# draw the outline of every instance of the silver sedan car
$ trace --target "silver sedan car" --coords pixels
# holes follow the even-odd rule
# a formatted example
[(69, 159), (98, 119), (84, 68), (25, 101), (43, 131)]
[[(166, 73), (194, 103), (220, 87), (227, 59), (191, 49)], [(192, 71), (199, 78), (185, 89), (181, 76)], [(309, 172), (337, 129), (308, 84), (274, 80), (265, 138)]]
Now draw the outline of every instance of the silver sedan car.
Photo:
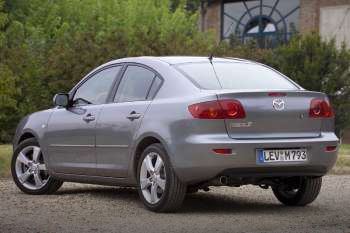
[(252, 184), (266, 189), (270, 187), (278, 200), (286, 205), (303, 206), (312, 202), (319, 194), (322, 178), (333, 166), (337, 157), (338, 139), (334, 133), (334, 115), (327, 96), (323, 93), (308, 91), (277, 71), (265, 65), (243, 59), (203, 57), (136, 57), (112, 61), (93, 70), (68, 93), (57, 94), (54, 98), (55, 107), (29, 115), (18, 124), (14, 140), (14, 153), (12, 163), (12, 174), (17, 187), (27, 194), (50, 194), (58, 190), (64, 181), (137, 187), (141, 200), (149, 210), (161, 212), (175, 211), (181, 204), (186, 194), (202, 189), (208, 191), (210, 186), (238, 186)]

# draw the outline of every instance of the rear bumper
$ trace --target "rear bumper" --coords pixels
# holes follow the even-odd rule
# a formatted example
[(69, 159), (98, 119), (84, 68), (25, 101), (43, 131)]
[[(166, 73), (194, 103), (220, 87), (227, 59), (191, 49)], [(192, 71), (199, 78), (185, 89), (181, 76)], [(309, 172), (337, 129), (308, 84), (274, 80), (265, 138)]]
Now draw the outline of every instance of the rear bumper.
[[(316, 138), (283, 139), (235, 140), (230, 138), (226, 135), (202, 135), (189, 137), (178, 143), (172, 143), (170, 149), (169, 147), (172, 163), (176, 173), (181, 180), (189, 184), (205, 181), (212, 179), (219, 175), (227, 175), (241, 177), (269, 177), (292, 176), (320, 176), (324, 175), (332, 168), (336, 161), (338, 152), (325, 152), (325, 147), (331, 145), (338, 145), (339, 140), (334, 133), (330, 132), (322, 133), (320, 137)], [(256, 150), (264, 148), (307, 148), (308, 152), (308, 162), (303, 162), (263, 164), (257, 162), (256, 154)], [(235, 152), (231, 155), (220, 155), (216, 154), (211, 150), (214, 148), (230, 148)]]

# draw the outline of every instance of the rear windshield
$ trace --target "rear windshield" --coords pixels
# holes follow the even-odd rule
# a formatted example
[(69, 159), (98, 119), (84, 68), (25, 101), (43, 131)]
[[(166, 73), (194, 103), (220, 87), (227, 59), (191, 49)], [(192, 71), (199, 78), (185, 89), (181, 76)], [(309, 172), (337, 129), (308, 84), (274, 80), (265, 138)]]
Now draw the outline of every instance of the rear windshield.
[(233, 89), (246, 90), (250, 89), (259, 90), (294, 90), (299, 88), (283, 76), (273, 70), (259, 64), (227, 62), (213, 62), (213, 66), (208, 62), (204, 63), (186, 63), (177, 65), (177, 67), (183, 74), (189, 78), (202, 89), (208, 89), (212, 90), (223, 89)]

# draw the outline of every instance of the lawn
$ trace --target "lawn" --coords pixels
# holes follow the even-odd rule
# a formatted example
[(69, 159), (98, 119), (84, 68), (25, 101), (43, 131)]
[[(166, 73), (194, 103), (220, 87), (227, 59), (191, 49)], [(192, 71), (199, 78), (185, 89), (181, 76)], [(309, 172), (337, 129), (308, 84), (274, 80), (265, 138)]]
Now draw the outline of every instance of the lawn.
[[(350, 174), (350, 144), (342, 144), (339, 152), (339, 156), (336, 165), (333, 170), (332, 173), (339, 174), (343, 174), (345, 173)], [(8, 145), (0, 145), (0, 177), (9, 177), (10, 175), (10, 164), (12, 152), (12, 146)]]
[(6, 177), (10, 176), (10, 166), (12, 151), (12, 146), (10, 145), (0, 145), (0, 177)]
[(333, 169), (333, 173), (339, 174), (343, 174), (345, 173), (350, 174), (350, 144), (343, 144), (340, 149), (339, 151), (339, 155), (336, 165)]

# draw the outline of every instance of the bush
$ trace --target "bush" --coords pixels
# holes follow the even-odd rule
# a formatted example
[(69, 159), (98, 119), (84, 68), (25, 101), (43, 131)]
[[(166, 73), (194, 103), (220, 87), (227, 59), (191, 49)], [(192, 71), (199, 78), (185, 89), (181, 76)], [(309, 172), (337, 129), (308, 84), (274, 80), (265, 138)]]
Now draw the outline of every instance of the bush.
[[(0, 142), (7, 142), (12, 138), (15, 126), (21, 117), (31, 112), (50, 107), (52, 97), (55, 93), (68, 90), (89, 71), (97, 66), (110, 60), (128, 56), (161, 55), (179, 54), (177, 55), (208, 54), (210, 50), (215, 44), (214, 35), (199, 32), (197, 28), (198, 20), (198, 13), (189, 13), (186, 9), (184, 1), (164, 0), (145, 1), (141, 0), (106, 0), (102, 1), (90, 0), (71, 0), (49, 1), (36, 0), (26, 1), (16, 0), (6, 1), (0, 0), (0, 130)], [(196, 1), (190, 0), (192, 6)]]
[(12, 138), (15, 126), (21, 117), (29, 113), (50, 107), (52, 96), (58, 92), (67, 91), (88, 72), (95, 67), (110, 60), (128, 56), (187, 55), (209, 55), (247, 58), (265, 63), (282, 71), (307, 89), (321, 91), (328, 93), (336, 111), (336, 126), (338, 132), (349, 124), (349, 51), (344, 48), (336, 49), (333, 42), (324, 42), (316, 35), (295, 38), (289, 44), (273, 50), (256, 49), (255, 44), (243, 45), (233, 41), (216, 44), (214, 33), (203, 33), (198, 31), (198, 11), (193, 10), (200, 3), (196, 0), (186, 0), (190, 3), (186, 9), (184, 0), (106, 0), (102, 1), (90, 0), (66, 0), (54, 1), (32, 0), (28, 1), (16, 0), (0, 0), (0, 142), (7, 142)]

